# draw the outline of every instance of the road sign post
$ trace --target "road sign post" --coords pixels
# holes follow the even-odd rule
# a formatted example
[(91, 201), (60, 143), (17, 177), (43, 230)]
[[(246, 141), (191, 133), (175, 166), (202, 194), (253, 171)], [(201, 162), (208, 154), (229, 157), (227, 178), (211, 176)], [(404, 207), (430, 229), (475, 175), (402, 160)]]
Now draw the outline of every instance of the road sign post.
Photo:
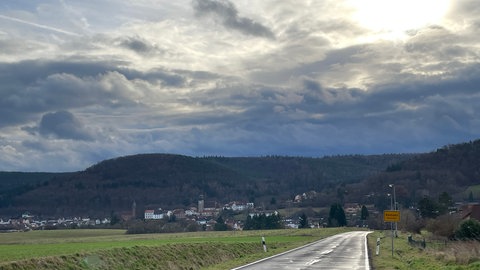
[(385, 210), (384, 213), (384, 222), (399, 222), (400, 220), (400, 211), (396, 210)]
[(393, 230), (393, 224), (399, 222), (400, 220), (400, 211), (396, 210), (385, 210), (384, 213), (384, 222), (391, 222), (391, 238), (392, 254), (392, 258), (393, 256), (394, 251)]

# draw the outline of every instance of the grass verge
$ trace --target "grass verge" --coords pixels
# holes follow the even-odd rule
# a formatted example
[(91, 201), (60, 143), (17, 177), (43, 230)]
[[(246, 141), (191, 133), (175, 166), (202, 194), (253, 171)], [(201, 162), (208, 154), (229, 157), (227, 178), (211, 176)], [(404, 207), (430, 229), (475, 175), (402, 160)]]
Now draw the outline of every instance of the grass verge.
[[(394, 251), (392, 255), (390, 231), (376, 231), (368, 236), (368, 243), (371, 259), (373, 269), (382, 269), (389, 270), (393, 269), (406, 270), (435, 270), (439, 269), (452, 270), (467, 270), (480, 269), (480, 242), (464, 242), (458, 241), (441, 244), (433, 244), (427, 240), (426, 248), (417, 247), (411, 246), (408, 242), (408, 233), (399, 233), (398, 237), (394, 239)], [(380, 238), (380, 250), (379, 255), (375, 255), (377, 238)]]

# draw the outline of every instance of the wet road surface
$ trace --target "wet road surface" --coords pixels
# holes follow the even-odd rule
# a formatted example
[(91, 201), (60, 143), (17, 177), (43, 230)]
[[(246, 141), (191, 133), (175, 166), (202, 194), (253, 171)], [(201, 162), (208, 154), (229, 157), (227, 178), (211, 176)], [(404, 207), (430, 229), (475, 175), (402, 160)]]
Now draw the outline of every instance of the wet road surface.
[(366, 235), (370, 232), (364, 231), (345, 233), (326, 238), (300, 248), (252, 263), (248, 265), (236, 268), (234, 270), (246, 270), (250, 269), (261, 270), (305, 270), (318, 269), (341, 270), (345, 269), (352, 270), (366, 270), (370, 268), (366, 243)]

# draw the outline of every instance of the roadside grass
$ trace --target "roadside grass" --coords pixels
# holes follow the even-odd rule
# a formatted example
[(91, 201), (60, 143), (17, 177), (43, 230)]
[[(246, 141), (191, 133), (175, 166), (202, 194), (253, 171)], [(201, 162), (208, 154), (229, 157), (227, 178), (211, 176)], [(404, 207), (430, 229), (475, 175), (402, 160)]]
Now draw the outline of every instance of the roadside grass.
[[(198, 265), (206, 267), (218, 263), (229, 262), (221, 266), (206, 269), (226, 269), (279, 253), (292, 248), (335, 234), (347, 231), (350, 229), (337, 228), (335, 229), (276, 230), (261, 231), (221, 232), (204, 232), (165, 234), (150, 234), (128, 235), (122, 230), (70, 230), (36, 231), (0, 234), (0, 269), (16, 269), (8, 266), (26, 264), (31, 266), (24, 269), (43, 268), (38, 265), (48, 265), (58, 268), (67, 267), (73, 269), (87, 269), (92, 267), (87, 265), (111, 264), (118, 258), (129, 258), (137, 262), (140, 249), (151, 256), (158, 253), (166, 252), (173, 256), (166, 256), (162, 261), (172, 257), (174, 261), (169, 261), (170, 267), (165, 269), (175, 269), (175, 263), (182, 264), (194, 257), (204, 258), (197, 261)], [(267, 253), (263, 252), (260, 239), (263, 235), (266, 239), (269, 249)], [(212, 252), (206, 256), (204, 252), (210, 249), (223, 249), (226, 253), (218, 251)], [(204, 251), (198, 256), (194, 256), (197, 249)], [(143, 267), (130, 265), (136, 269), (149, 269)], [(111, 269), (121, 269), (120, 264)], [(148, 258), (141, 257), (143, 261), (148, 262)], [(244, 250), (237, 254), (237, 249)]]
[[(368, 235), (368, 243), (372, 265), (372, 269), (384, 269), (388, 270), (392, 269), (407, 270), (413, 269), (420, 270), (434, 270), (438, 269), (455, 270), (467, 270), (480, 269), (480, 242), (465, 242), (459, 241), (433, 244), (427, 240), (427, 244), (425, 249), (418, 247), (411, 246), (408, 242), (408, 233), (399, 233), (398, 238), (394, 238), (394, 252), (392, 257), (391, 248), (391, 231), (376, 231)], [(379, 256), (375, 255), (377, 238), (381, 238), (380, 251)], [(422, 236), (415, 236), (419, 238)]]

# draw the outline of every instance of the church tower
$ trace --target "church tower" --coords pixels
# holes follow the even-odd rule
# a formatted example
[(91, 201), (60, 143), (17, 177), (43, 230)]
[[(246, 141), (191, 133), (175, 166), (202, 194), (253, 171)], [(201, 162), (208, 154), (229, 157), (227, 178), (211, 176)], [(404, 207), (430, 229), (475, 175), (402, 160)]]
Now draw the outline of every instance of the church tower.
[(132, 219), (136, 219), (136, 201), (134, 200), (132, 204)]
[(204, 211), (204, 196), (202, 195), (200, 195), (198, 203), (198, 213), (202, 214)]

